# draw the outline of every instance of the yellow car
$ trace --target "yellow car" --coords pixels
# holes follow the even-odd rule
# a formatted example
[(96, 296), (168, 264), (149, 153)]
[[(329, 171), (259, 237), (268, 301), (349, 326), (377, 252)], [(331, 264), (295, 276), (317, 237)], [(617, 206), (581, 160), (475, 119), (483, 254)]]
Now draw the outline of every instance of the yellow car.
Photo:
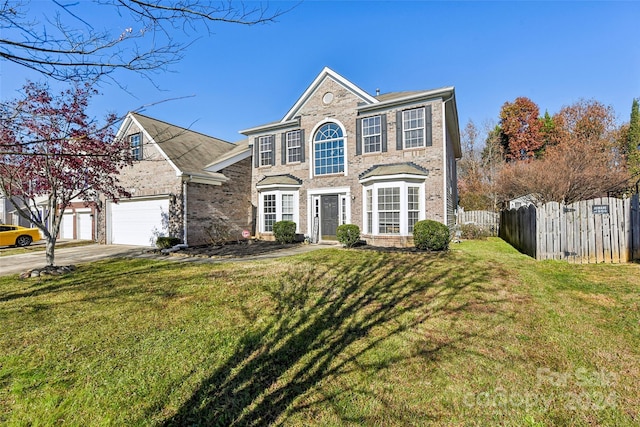
[(0, 225), (0, 246), (17, 246), (21, 247), (28, 246), (34, 241), (42, 240), (39, 229), (35, 228), (29, 228), (13, 225)]

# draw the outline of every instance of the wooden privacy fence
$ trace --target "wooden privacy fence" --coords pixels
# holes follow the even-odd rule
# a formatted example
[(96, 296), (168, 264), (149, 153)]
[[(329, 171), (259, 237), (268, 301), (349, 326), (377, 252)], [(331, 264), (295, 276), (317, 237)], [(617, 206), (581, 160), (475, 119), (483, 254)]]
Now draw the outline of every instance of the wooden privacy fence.
[(561, 259), (577, 263), (619, 263), (640, 259), (640, 212), (637, 194), (632, 197), (623, 199), (611, 198), (598, 198), (566, 205), (553, 202), (538, 207), (532, 206), (502, 211), (500, 217), (500, 236), (521, 252), (540, 260), (549, 259)]
[(459, 226), (471, 223), (490, 232), (494, 236), (498, 235), (498, 231), (500, 220), (500, 214), (490, 211), (465, 211), (461, 208), (458, 213), (457, 223)]

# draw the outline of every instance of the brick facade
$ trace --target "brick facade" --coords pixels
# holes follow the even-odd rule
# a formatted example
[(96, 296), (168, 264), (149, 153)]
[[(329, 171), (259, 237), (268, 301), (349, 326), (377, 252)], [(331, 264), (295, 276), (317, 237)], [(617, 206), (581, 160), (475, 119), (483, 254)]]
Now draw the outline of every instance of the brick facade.
[(253, 219), (253, 211), (250, 198), (250, 181), (249, 176), (251, 169), (251, 157), (236, 163), (220, 171), (230, 180), (218, 186), (194, 183), (187, 183), (187, 224), (188, 222), (187, 239), (189, 245), (198, 245), (210, 243), (211, 239), (209, 233), (222, 222), (229, 232), (231, 240), (242, 239), (242, 230), (252, 231)]

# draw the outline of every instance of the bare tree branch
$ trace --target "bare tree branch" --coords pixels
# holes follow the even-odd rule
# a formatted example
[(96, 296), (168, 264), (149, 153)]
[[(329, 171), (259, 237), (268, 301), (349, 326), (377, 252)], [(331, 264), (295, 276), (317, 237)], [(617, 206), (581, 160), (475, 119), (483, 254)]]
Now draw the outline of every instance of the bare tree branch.
[(9, 61), (57, 80), (89, 80), (107, 76), (119, 70), (133, 71), (150, 78), (151, 73), (168, 70), (169, 66), (181, 60), (190, 43), (176, 41), (175, 32), (180, 31), (186, 34), (188, 29), (196, 31), (202, 27), (211, 33), (210, 25), (225, 24), (253, 25), (271, 23), (291, 9), (278, 9), (271, 11), (268, 4), (260, 3), (248, 8), (243, 2), (222, 1), (218, 2), (204, 2), (185, 0), (95, 0), (91, 3), (121, 18), (120, 31), (96, 31), (96, 27), (77, 3), (65, 4), (56, 0), (51, 3), (55, 9), (54, 17), (41, 23), (30, 16), (28, 2), (18, 3), (5, 0), (0, 3), (0, 59)]

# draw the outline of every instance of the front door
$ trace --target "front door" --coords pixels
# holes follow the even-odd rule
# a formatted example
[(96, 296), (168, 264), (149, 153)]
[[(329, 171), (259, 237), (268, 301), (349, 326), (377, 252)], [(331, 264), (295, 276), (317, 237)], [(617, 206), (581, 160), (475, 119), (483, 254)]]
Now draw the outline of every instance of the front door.
[(336, 231), (338, 226), (339, 214), (338, 195), (323, 195), (321, 198), (321, 240), (337, 240)]

